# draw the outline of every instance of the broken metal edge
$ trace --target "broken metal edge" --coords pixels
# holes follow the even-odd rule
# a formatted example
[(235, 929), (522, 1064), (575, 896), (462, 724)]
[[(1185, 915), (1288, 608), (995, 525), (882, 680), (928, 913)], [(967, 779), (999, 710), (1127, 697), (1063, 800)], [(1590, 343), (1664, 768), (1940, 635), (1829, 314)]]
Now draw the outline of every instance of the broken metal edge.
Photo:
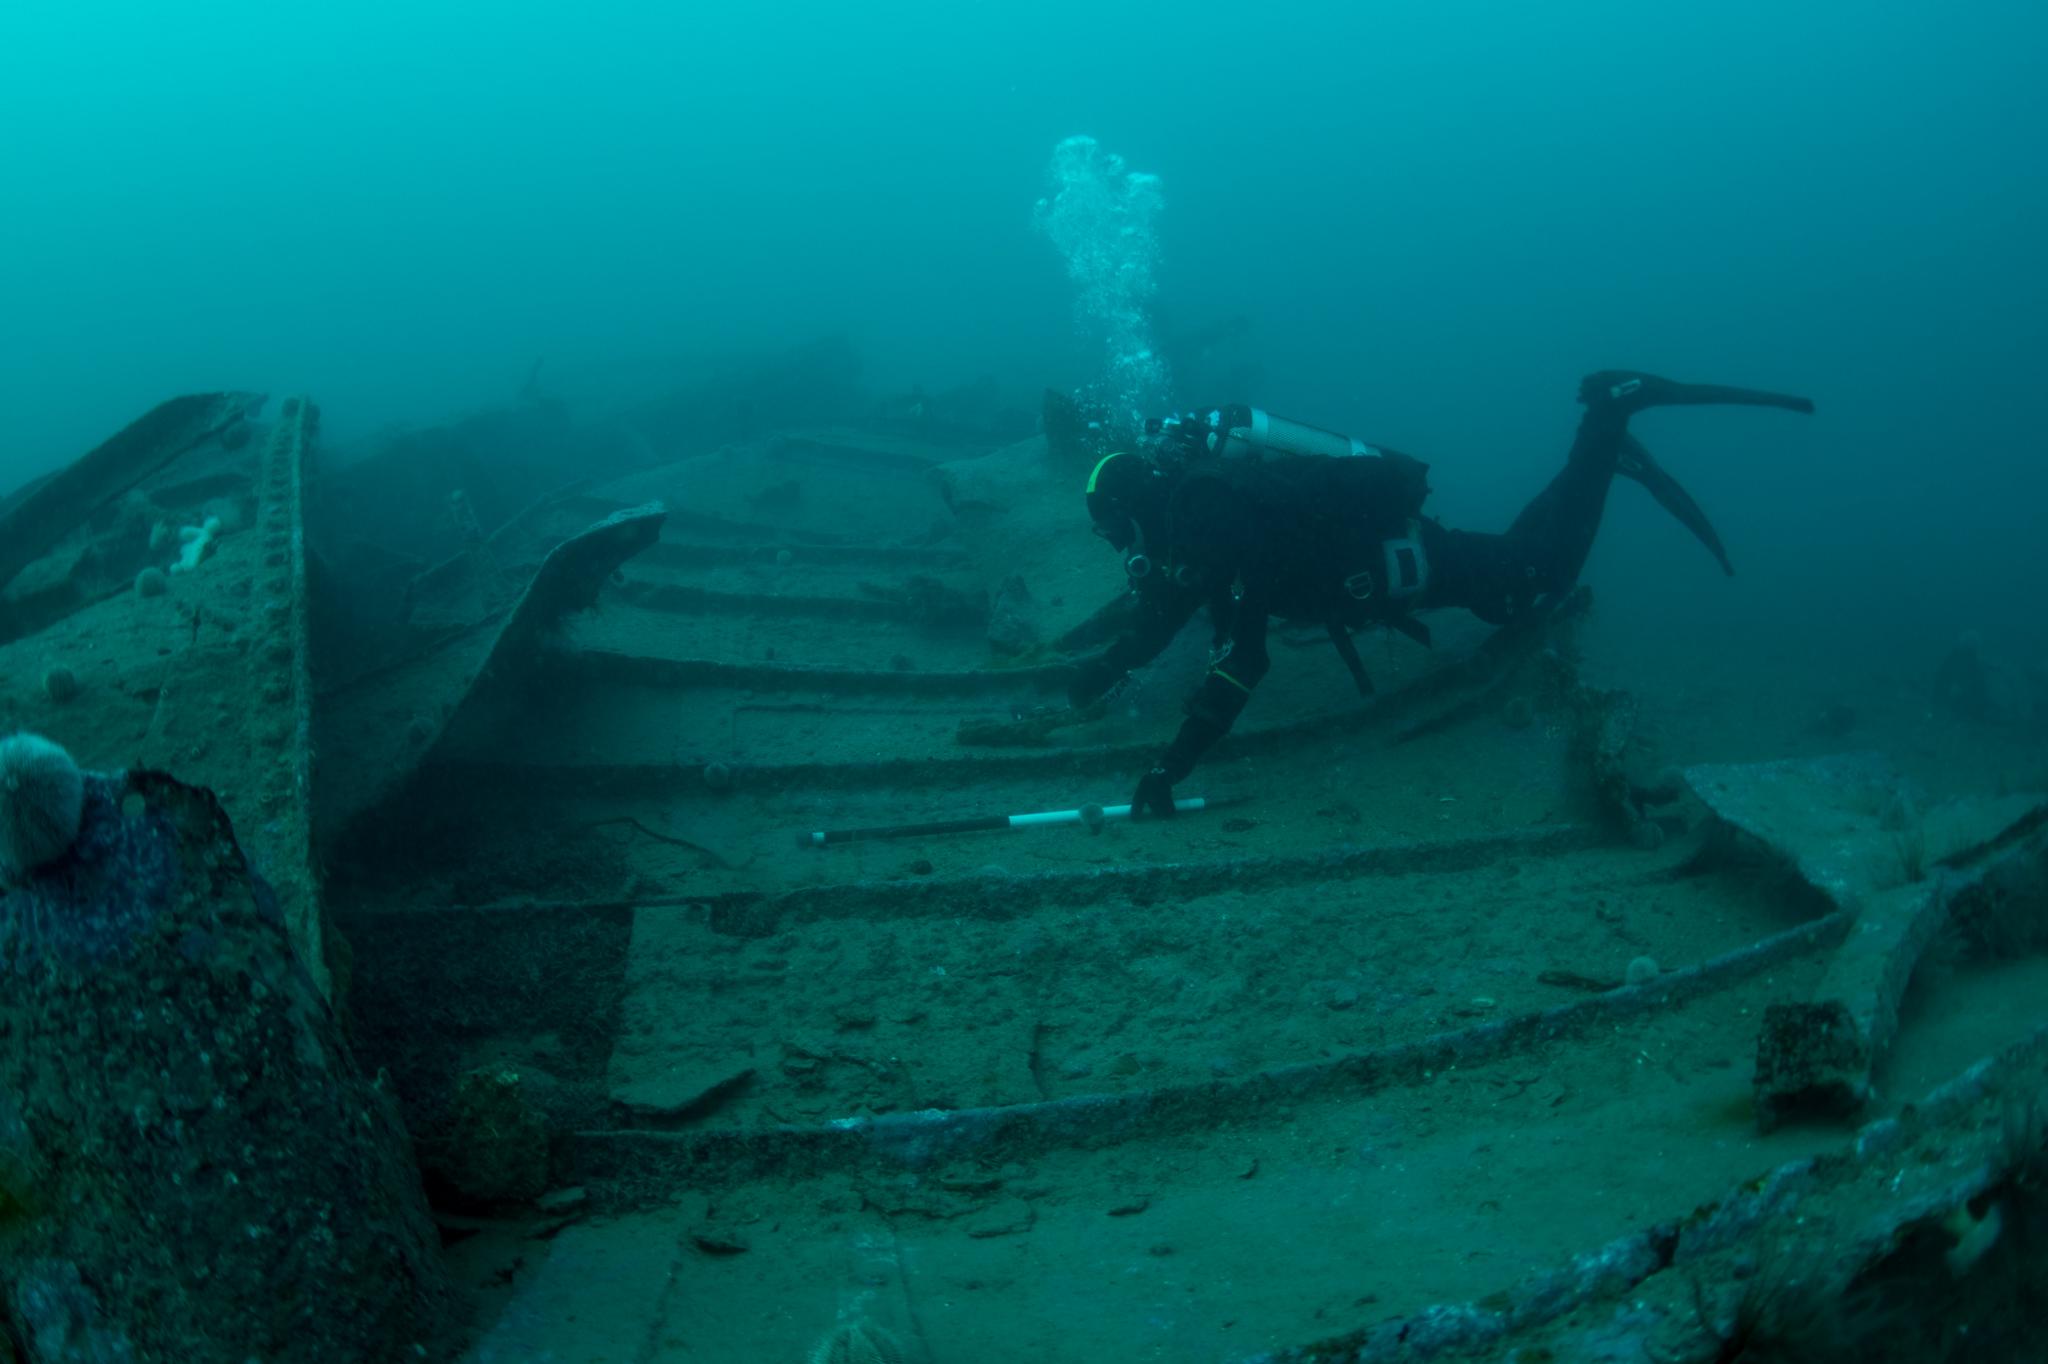
[[(1977, 1063), (1899, 1115), (1871, 1122), (1841, 1150), (1789, 1162), (1678, 1219), (1655, 1224), (1573, 1257), (1556, 1269), (1526, 1277), (1506, 1293), (1507, 1305), (1497, 1309), (1464, 1303), (1434, 1305), (1342, 1338), (1245, 1357), (1239, 1364), (1376, 1364), (1421, 1360), (1508, 1344), (1513, 1334), (1548, 1324), (1589, 1305), (1624, 1294), (1655, 1275), (1731, 1248), (1771, 1219), (1790, 1213), (1811, 1193), (1890, 1159), (1909, 1141), (1960, 1120), (1997, 1090), (2029, 1079), (2035, 1093), (2048, 1078), (2048, 1024)], [(1832, 1258), (1861, 1270), (1896, 1248), (1901, 1229), (1960, 1206), (2002, 1182), (2012, 1171), (1986, 1159), (1959, 1177), (1893, 1204), (1863, 1224), (1845, 1252)], [(1707, 1323), (1691, 1324), (1705, 1348), (1717, 1344)]]
[(1272, 1068), (1239, 1078), (1001, 1107), (913, 1112), (837, 1119), (819, 1126), (685, 1132), (618, 1129), (572, 1133), (567, 1142), (575, 1182), (609, 1189), (610, 1199), (628, 1205), (639, 1201), (624, 1184), (644, 1185), (648, 1175), (689, 1174), (693, 1188), (796, 1169), (811, 1171), (875, 1164), (915, 1168), (1000, 1146), (1005, 1159), (1063, 1147), (1108, 1145), (1205, 1121), (1225, 1122), (1284, 1101), (1331, 1097), (1348, 1099), (1421, 1082), (1436, 1071), (1487, 1063), (1606, 1023), (1657, 1012), (1715, 992), (1785, 960), (1840, 941), (1853, 916), (1839, 910), (1694, 966), (1675, 970), (1646, 984), (1618, 989), (1555, 1007), (1329, 1060)]
[(523, 590), (484, 663), (484, 675), (502, 670), (514, 661), (514, 656), (561, 615), (585, 606), (619, 565), (656, 542), (669, 511), (659, 502), (619, 510), (553, 546)]
[[(654, 543), (668, 514), (660, 503), (619, 510), (554, 546), (522, 589), (508, 613), (488, 612), (484, 621), (499, 620), (495, 633), (483, 648), (476, 628), (464, 629), (404, 661), (404, 667), (376, 671), (378, 680), (394, 687), (412, 665), (424, 663), (458, 641), (469, 652), (450, 679), (454, 684), (442, 695), (417, 699), (415, 714), (426, 718), (415, 743), (404, 728), (354, 741), (357, 747), (372, 743), (382, 745), (382, 755), (352, 752), (352, 780), (329, 766), (321, 813), (326, 843), (339, 843), (359, 823), (437, 764), (447, 766), (452, 734), (461, 725), (487, 729), (491, 722), (480, 715), (492, 704), (488, 697), (538, 658), (541, 638), (560, 617), (589, 606), (617, 566)], [(323, 697), (330, 703), (345, 690), (360, 703), (356, 681)]]

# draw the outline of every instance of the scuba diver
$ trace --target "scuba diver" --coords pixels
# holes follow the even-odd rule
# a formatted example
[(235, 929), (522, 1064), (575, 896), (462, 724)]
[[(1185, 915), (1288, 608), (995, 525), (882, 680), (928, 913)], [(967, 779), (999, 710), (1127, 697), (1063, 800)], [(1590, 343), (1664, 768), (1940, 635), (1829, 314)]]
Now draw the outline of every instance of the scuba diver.
[(1631, 415), (1658, 406), (1724, 404), (1814, 411), (1810, 399), (1774, 392), (1677, 382), (1631, 371), (1602, 371), (1585, 377), (1577, 397), (1585, 408), (1565, 466), (1501, 534), (1458, 531), (1421, 516), (1429, 466), (1411, 457), (1241, 406), (1147, 422), (1148, 451), (1110, 453), (1095, 465), (1086, 486), (1087, 507), (1096, 532), (1120, 552), (1137, 599), (1134, 622), (1102, 653), (1076, 666), (1068, 699), (1078, 709), (1114, 694), (1127, 683), (1130, 670), (1155, 659), (1199, 608), (1207, 606), (1216, 629), (1208, 670), (1175, 737), (1141, 779), (1132, 800), (1133, 817), (1174, 814), (1173, 788), (1230, 728), (1270, 666), (1265, 640), (1270, 618), (1324, 624), (1362, 694), (1372, 690), (1350, 632), (1370, 625), (1390, 628), (1429, 643), (1416, 611), (1460, 607), (1497, 626), (1551, 606), (1574, 587), (1595, 538), (1614, 475), (1638, 480), (1733, 573), (1721, 542), (1697, 504), (1627, 431)]

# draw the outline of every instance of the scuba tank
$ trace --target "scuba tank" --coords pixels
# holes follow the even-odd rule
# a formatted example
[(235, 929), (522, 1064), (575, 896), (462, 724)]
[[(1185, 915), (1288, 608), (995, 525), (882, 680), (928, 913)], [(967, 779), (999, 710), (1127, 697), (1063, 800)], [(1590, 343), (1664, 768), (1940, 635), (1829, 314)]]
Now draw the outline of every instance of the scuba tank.
[(1147, 419), (1146, 435), (1154, 440), (1160, 461), (1170, 465), (1192, 463), (1204, 457), (1258, 460), (1282, 456), (1360, 457), (1381, 455), (1383, 451), (1356, 439), (1240, 404), (1165, 418)]
[[(1266, 495), (1276, 496), (1320, 529), (1332, 579), (1343, 600), (1337, 609), (1346, 630), (1369, 619), (1424, 640), (1427, 632), (1407, 614), (1424, 596), (1432, 575), (1422, 532), (1421, 508), (1428, 494), (1427, 465), (1406, 454), (1240, 404), (1147, 421), (1150, 464), (1168, 474), (1170, 490), (1163, 540), (1178, 583), (1235, 574), (1260, 533), (1247, 518)], [(1284, 473), (1251, 466), (1298, 457), (1326, 467)]]

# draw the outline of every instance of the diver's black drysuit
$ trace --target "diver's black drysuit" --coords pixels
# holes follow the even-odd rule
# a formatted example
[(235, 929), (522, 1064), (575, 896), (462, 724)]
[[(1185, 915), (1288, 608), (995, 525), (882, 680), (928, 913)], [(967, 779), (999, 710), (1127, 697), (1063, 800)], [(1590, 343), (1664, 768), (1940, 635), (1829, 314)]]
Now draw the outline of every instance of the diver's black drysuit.
[(1104, 653), (1077, 666), (1068, 694), (1076, 706), (1090, 705), (1163, 650), (1200, 606), (1209, 605), (1218, 631), (1210, 667), (1175, 738), (1143, 778), (1133, 799), (1134, 814), (1173, 814), (1172, 787), (1187, 776), (1203, 753), (1228, 731), (1270, 666), (1265, 640), (1270, 618), (1323, 623), (1364, 691), (1368, 687), (1350, 631), (1377, 624), (1428, 640), (1413, 611), (1459, 607), (1497, 625), (1572, 588), (1590, 551), (1613, 477), (1620, 472), (1641, 481), (1728, 566), (1718, 539), (1695, 504), (1628, 433), (1629, 416), (1650, 406), (1727, 403), (1812, 411), (1811, 401), (1784, 394), (1674, 382), (1631, 372), (1608, 371), (1586, 377), (1578, 396), (1586, 407), (1565, 467), (1500, 535), (1453, 530), (1421, 515), (1428, 466), (1398, 453), (1221, 459), (1166, 468), (1133, 455), (1114, 454), (1098, 464), (1090, 481), (1090, 513), (1100, 532), (1125, 554), (1139, 598), (1134, 622)]

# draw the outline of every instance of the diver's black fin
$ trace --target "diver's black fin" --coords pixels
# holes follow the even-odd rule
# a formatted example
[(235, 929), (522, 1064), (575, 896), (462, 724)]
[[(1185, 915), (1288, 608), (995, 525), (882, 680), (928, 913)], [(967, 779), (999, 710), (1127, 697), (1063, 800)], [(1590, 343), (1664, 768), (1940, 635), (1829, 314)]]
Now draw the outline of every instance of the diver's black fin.
[(1676, 480), (1655, 461), (1646, 447), (1632, 435), (1624, 435), (1617, 472), (1636, 481), (1649, 490), (1654, 499), (1693, 533), (1712, 553), (1728, 576), (1734, 576), (1734, 570), (1720, 538), (1697, 503)]
[(1326, 631), (1340, 658), (1353, 678), (1358, 694), (1362, 697), (1369, 697), (1375, 694), (1376, 689), (1363, 664), (1355, 643), (1348, 629), (1336, 620), (1326, 621)]
[(1788, 394), (1729, 386), (1682, 383), (1635, 371), (1604, 371), (1591, 374), (1582, 379), (1579, 400), (1588, 406), (1611, 406), (1631, 413), (1658, 406), (1689, 405), (1739, 405), (1772, 407), (1810, 414), (1815, 410), (1811, 399)]
[(1391, 618), (1386, 623), (1389, 628), (1407, 637), (1425, 649), (1433, 649), (1433, 638), (1428, 626), (1412, 616), (1402, 615)]

